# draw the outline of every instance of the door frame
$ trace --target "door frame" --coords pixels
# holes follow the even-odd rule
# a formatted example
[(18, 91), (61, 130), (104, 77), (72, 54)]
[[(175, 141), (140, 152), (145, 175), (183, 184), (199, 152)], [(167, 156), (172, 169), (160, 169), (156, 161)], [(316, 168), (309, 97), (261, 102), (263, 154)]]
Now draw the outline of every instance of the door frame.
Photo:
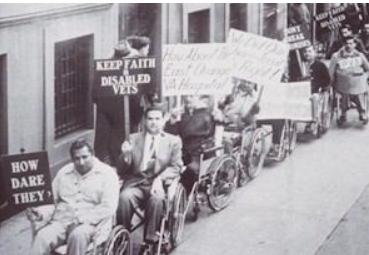
[(3, 154), (7, 154), (8, 152), (8, 112), (7, 87), (7, 55), (5, 54), (0, 56), (0, 110), (0, 155)]

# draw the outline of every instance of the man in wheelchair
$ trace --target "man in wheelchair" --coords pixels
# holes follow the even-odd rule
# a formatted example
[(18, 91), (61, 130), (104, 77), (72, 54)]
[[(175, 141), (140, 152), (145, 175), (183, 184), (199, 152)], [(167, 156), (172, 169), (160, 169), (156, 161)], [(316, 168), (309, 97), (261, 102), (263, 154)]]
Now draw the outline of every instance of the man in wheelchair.
[(225, 125), (224, 140), (227, 152), (232, 153), (233, 147), (238, 145), (241, 143), (242, 135), (242, 131), (247, 127), (251, 127), (256, 124), (256, 120), (255, 116), (260, 110), (256, 93), (256, 84), (242, 80), (238, 79), (236, 80), (234, 95), (227, 98), (225, 102), (219, 107), (223, 110), (222, 114), (218, 114), (216, 117), (216, 120)]
[(177, 135), (182, 139), (183, 145), (183, 160), (187, 170), (182, 174), (181, 180), (186, 190), (187, 194), (190, 194), (193, 185), (198, 178), (200, 166), (200, 155), (204, 150), (214, 146), (214, 139), (215, 121), (207, 103), (208, 96), (187, 96), (185, 99), (185, 108), (179, 119), (178, 113), (174, 110), (165, 126), (165, 131), (172, 134)]
[(311, 45), (305, 49), (304, 54), (305, 61), (303, 67), (303, 76), (302, 80), (311, 80), (311, 99), (313, 107), (313, 116), (314, 122), (307, 124), (305, 128), (305, 133), (312, 133), (316, 129), (315, 125), (317, 124), (319, 111), (323, 106), (320, 103), (320, 97), (322, 93), (328, 92), (330, 83), (330, 77), (328, 69), (325, 64), (320, 61), (316, 58), (316, 54), (313, 46)]
[[(344, 46), (335, 53), (333, 55), (330, 63), (329, 70), (332, 80), (333, 87), (335, 91), (342, 95), (342, 102), (346, 102), (349, 100), (354, 103), (359, 113), (359, 119), (366, 124), (368, 120), (366, 113), (359, 96), (361, 94), (367, 93), (367, 76), (366, 74), (369, 70), (369, 64), (364, 54), (355, 49), (356, 44), (354, 38), (351, 36), (345, 37)], [(346, 122), (346, 113), (348, 109), (348, 104), (342, 103), (341, 106), (336, 106), (342, 108), (342, 113), (339, 119), (339, 123), (343, 123)]]
[(144, 242), (147, 244), (157, 244), (160, 237), (157, 233), (159, 231), (162, 218), (164, 216), (166, 193), (165, 188), (172, 183), (174, 179), (179, 178), (182, 167), (183, 169), (182, 152), (182, 143), (179, 138), (163, 131), (164, 119), (164, 112), (163, 105), (155, 104), (145, 111), (145, 131), (130, 135), (129, 139), (124, 142), (121, 147), (122, 152), (119, 158), (117, 167), (118, 173), (123, 181), (123, 186), (120, 193), (117, 217), (118, 224), (122, 224), (125, 228), (130, 229), (132, 217), (138, 208), (145, 210)]
[(118, 206), (119, 184), (118, 177), (116, 173), (111, 167), (94, 157), (92, 146), (84, 140), (78, 140), (70, 146), (70, 153), (73, 163), (69, 163), (58, 172), (53, 182), (53, 190), (55, 202), (55, 206), (47, 207), (43, 206), (35, 208), (31, 208), (27, 210), (27, 216), (34, 223), (39, 222), (43, 226), (36, 231), (30, 252), (31, 255), (48, 255), (56, 248), (66, 242), (68, 243), (67, 252), (68, 255), (85, 255), (92, 237), (96, 230), (99, 223), (106, 219), (109, 219), (108, 224), (112, 225), (112, 220)]

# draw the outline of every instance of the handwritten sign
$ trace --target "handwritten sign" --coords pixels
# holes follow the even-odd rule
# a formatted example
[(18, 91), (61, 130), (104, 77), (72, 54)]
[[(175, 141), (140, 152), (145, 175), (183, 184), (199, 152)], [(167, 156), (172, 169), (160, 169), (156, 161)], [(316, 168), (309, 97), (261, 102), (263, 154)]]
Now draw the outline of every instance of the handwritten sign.
[(345, 6), (339, 6), (335, 8), (333, 8), (329, 11), (328, 12), (320, 13), (314, 16), (314, 20), (316, 21), (317, 25), (321, 32), (327, 32), (338, 29), (342, 26), (346, 20), (345, 10)]
[(239, 78), (247, 80), (256, 83), (261, 83), (268, 81), (280, 82), (282, 75), (284, 72), (286, 67), (288, 54), (290, 48), (289, 44), (272, 39), (234, 29), (231, 28), (227, 42), (229, 42), (233, 65), (233, 76)]
[(303, 121), (312, 121), (312, 107), (310, 99), (311, 93), (311, 87), (310, 82), (296, 82), (294, 83), (289, 83), (269, 84), (264, 87), (263, 95), (260, 102), (260, 112), (257, 118), (261, 120), (266, 119), (289, 119)]
[(128, 58), (126, 59), (117, 59), (95, 60), (95, 74), (94, 78), (95, 82), (95, 97), (112, 97), (126, 95), (131, 95), (145, 93), (154, 91), (152, 74), (156, 69), (156, 58)]
[(162, 53), (162, 57), (163, 83), (162, 92), (164, 96), (188, 95), (211, 94), (227, 94), (231, 92), (230, 78), (231, 64), (228, 44), (213, 44), (188, 44), (164, 45)]
[(46, 204), (52, 204), (53, 200), (51, 184), (51, 179), (47, 154), (46, 152), (39, 152), (37, 153), (31, 153), (25, 154), (4, 156), (1, 161), (2, 165), (2, 174), (5, 185), (8, 202), (15, 207), (24, 209), (24, 208)]
[(311, 45), (310, 38), (310, 32), (308, 29), (308, 24), (303, 24), (305, 25), (301, 25), (290, 27), (286, 29), (287, 41), (290, 45), (290, 50), (294, 50), (301, 49), (305, 48)]

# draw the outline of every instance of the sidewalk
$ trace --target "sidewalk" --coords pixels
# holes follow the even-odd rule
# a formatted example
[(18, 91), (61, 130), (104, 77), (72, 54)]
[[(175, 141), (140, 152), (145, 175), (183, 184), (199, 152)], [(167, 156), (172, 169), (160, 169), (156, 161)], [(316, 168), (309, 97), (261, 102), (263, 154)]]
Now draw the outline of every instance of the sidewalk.
[(365, 255), (369, 254), (369, 243), (367, 239), (369, 231), (369, 218), (368, 214), (369, 206), (369, 186), (366, 189), (358, 200), (353, 206), (347, 214), (343, 217), (338, 225), (332, 232), (327, 239), (327, 241), (321, 246), (316, 255), (329, 255), (333, 254), (338, 255)]
[(9, 255), (27, 255), (31, 242), (31, 233), (30, 224), (24, 212), (22, 212), (5, 221), (1, 223), (0, 228), (0, 254)]

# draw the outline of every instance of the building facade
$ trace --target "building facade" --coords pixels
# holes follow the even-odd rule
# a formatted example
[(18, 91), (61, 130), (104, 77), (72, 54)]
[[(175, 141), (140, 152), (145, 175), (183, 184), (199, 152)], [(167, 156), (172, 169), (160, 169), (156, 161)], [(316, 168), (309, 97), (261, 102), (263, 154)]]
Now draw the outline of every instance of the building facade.
[(51, 165), (56, 166), (64, 163), (69, 158), (68, 153), (69, 143), (74, 139), (80, 137), (93, 138), (94, 116), (94, 111), (91, 93), (93, 78), (94, 59), (111, 57), (113, 47), (118, 39), (118, 5), (110, 4), (1, 4), (0, 17), (0, 124), (0, 154), (16, 154), (21, 152), (48, 151)]

